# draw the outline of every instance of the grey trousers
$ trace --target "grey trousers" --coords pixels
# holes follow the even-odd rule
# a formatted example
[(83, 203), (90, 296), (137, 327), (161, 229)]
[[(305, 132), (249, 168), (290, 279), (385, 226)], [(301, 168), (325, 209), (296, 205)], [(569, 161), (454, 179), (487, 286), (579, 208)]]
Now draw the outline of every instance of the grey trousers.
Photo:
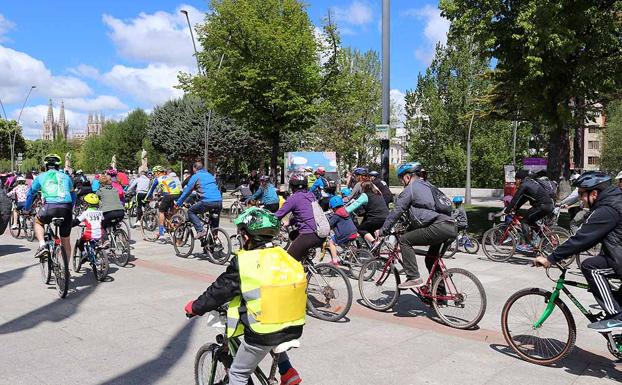
[(454, 222), (438, 222), (425, 227), (415, 229), (400, 236), (399, 241), (403, 259), (404, 269), (408, 280), (420, 278), (420, 275), (416, 259), (416, 254), (413, 246), (421, 246), (430, 245), (426, 258), (426, 267), (430, 270), (439, 254), (442, 244), (446, 241), (457, 237), (457, 230)]
[[(243, 340), (235, 356), (231, 367), (229, 371), (229, 385), (247, 385), (250, 377), (264, 357), (270, 353), (274, 346), (268, 346), (252, 345)], [(289, 359), (287, 353), (283, 353), (279, 354), (278, 362), (281, 363)]]

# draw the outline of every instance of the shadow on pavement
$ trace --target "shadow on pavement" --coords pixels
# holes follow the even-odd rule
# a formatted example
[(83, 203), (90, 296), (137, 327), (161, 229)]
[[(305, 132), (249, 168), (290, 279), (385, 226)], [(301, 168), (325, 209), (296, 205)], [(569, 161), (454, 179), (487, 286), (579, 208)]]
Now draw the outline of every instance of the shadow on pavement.
[[(158, 356), (138, 366), (107, 381), (101, 383), (100, 385), (115, 385), (138, 384), (150, 384), (161, 378), (173, 367), (174, 367), (181, 358), (188, 347), (193, 328), (196, 322), (187, 322), (185, 326), (173, 337), (167, 343)], [(188, 378), (191, 378), (192, 374), (188, 372)]]
[[(596, 354), (576, 346), (565, 359), (550, 366), (550, 367), (563, 369), (568, 373), (578, 376), (588, 376), (598, 378), (610, 378), (618, 381), (622, 381), (622, 372), (616, 366), (616, 359), (612, 356), (606, 357), (606, 352), (602, 355)], [(491, 344), (490, 348), (500, 353), (513, 358), (521, 359), (509, 346), (496, 344)], [(603, 338), (603, 344), (607, 344)]]
[(30, 249), (21, 245), (16, 245), (11, 244), (7, 245), (0, 245), (0, 256), (7, 256), (13, 254), (21, 253), (29, 251)]
[(0, 288), (7, 286), (20, 280), (23, 276), (26, 270), (30, 268), (37, 265), (37, 263), (33, 263), (33, 264), (26, 266), (7, 271), (0, 273)]
[(526, 256), (524, 257), (512, 257), (508, 260), (503, 262), (497, 262), (493, 261), (488, 258), (484, 257), (480, 257), (477, 259), (484, 261), (489, 261), (493, 263), (508, 263), (518, 265), (531, 265), (533, 262), (533, 258), (531, 258)]

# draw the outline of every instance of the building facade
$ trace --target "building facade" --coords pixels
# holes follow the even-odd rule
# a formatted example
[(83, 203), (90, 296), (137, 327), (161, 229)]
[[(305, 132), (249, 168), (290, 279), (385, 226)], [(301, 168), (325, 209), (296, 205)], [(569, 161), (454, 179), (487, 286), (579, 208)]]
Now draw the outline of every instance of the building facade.
[(102, 114), (95, 114), (89, 113), (86, 134), (86, 136), (101, 135), (105, 121), (105, 116)]
[(605, 115), (600, 114), (587, 124), (584, 130), (583, 141), (583, 170), (598, 170), (600, 166), (603, 136), (603, 131), (605, 127)]
[(42, 133), (42, 139), (47, 140), (55, 140), (60, 138), (64, 139), (68, 139), (69, 131), (69, 125), (65, 117), (64, 103), (62, 100), (61, 103), (58, 121), (54, 121), (54, 116), (52, 100), (49, 98), (49, 102), (47, 115), (43, 122)]

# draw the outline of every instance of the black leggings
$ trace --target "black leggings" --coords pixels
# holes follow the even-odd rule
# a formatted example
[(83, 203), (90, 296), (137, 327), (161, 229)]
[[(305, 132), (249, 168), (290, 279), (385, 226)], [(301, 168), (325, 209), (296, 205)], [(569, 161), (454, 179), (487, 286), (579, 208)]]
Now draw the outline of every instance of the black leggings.
[(373, 235), (375, 231), (379, 230), (383, 226), (384, 222), (384, 219), (380, 218), (366, 219), (365, 217), (362, 222), (358, 227), (358, 230), (360, 234), (364, 236), (365, 234), (370, 233)]
[(287, 250), (289, 254), (299, 262), (303, 261), (307, 255), (309, 250), (317, 247), (321, 247), (325, 239), (320, 238), (314, 233), (308, 233), (298, 234), (297, 233), (290, 236), (294, 238), (292, 242), (289, 246)]
[(106, 229), (111, 225), (111, 221), (115, 220), (116, 219), (122, 220), (123, 219), (125, 214), (124, 210), (112, 210), (114, 211), (110, 211), (103, 213), (102, 228)]
[(530, 226), (535, 227), (537, 221), (547, 216), (552, 213), (554, 209), (554, 205), (543, 205), (539, 206), (531, 207), (528, 211), (521, 225), (522, 232), (527, 242), (531, 241), (529, 228)]

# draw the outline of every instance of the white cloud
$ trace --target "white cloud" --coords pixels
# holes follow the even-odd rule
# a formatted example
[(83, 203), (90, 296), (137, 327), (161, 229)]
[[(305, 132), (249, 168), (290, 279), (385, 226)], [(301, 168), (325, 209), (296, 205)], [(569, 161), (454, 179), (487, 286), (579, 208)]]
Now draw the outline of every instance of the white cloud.
[(92, 66), (84, 64), (81, 64), (76, 67), (68, 69), (68, 72), (76, 76), (88, 78), (97, 79), (100, 75), (99, 70), (96, 68)]
[(349, 6), (345, 8), (337, 6), (332, 8), (336, 19), (339, 23), (341, 21), (353, 25), (357, 25), (357, 26), (369, 24), (372, 20), (372, 10), (370, 6), (367, 2), (363, 2), (355, 0)]
[(173, 87), (178, 84), (177, 76), (180, 71), (190, 72), (188, 68), (183, 66), (171, 66), (164, 64), (150, 64), (146, 67), (142, 68), (137, 68), (120, 65), (116, 65), (107, 73), (102, 76), (103, 81), (109, 85), (135, 97), (137, 100), (154, 105), (163, 103), (173, 98), (181, 97), (184, 92)]
[(55, 76), (46, 67), (43, 62), (32, 57), (25, 53), (14, 50), (0, 45), (0, 94), (4, 103), (8, 104), (15, 103), (21, 103), (24, 99), (31, 85), (38, 87), (32, 93), (54, 98), (73, 97), (83, 97), (91, 94), (92, 92), (88, 85), (79, 79), (69, 76)]
[(426, 42), (415, 50), (415, 57), (419, 60), (427, 64), (431, 63), (434, 56), (434, 51), (437, 43), (445, 44), (447, 40), (447, 32), (449, 31), (450, 21), (442, 17), (438, 8), (427, 4), (425, 7), (421, 8), (411, 9), (404, 12), (403, 15), (425, 20), (424, 35), (426, 39)]
[(109, 35), (121, 55), (126, 58), (147, 63), (165, 63), (171, 65), (186, 65), (196, 69), (193, 47), (185, 16), (180, 13), (181, 8), (187, 10), (192, 26), (203, 21), (204, 13), (189, 5), (181, 5), (172, 13), (161, 11), (150, 14), (142, 12), (135, 19), (122, 20), (107, 14), (103, 14), (103, 22), (110, 29)]
[(1, 13), (0, 15), (0, 42), (7, 41), (8, 39), (4, 36), (2, 36), (7, 34), (9, 30), (13, 29), (15, 26), (15, 24), (9, 20), (5, 18)]
[(102, 95), (92, 99), (78, 98), (72, 98), (64, 99), (64, 103), (67, 108), (83, 111), (97, 111), (120, 110), (127, 110), (128, 106), (119, 100), (117, 97), (108, 95)]
[(406, 96), (403, 92), (398, 89), (390, 89), (390, 101), (392, 109), (397, 115), (399, 122), (394, 122), (395, 126), (402, 126), (405, 119), (405, 96)]
[[(47, 115), (48, 106), (43, 104), (24, 108), (20, 122), (23, 128), (23, 133), (26, 138), (31, 139), (41, 139), (43, 123)], [(89, 114), (76, 112), (66, 107), (65, 108), (65, 114), (69, 127), (70, 134), (75, 133), (80, 133), (85, 132)], [(60, 105), (53, 105), (54, 119), (57, 120), (60, 110)], [(12, 118), (17, 119), (20, 109), (16, 109), (11, 114)]]

